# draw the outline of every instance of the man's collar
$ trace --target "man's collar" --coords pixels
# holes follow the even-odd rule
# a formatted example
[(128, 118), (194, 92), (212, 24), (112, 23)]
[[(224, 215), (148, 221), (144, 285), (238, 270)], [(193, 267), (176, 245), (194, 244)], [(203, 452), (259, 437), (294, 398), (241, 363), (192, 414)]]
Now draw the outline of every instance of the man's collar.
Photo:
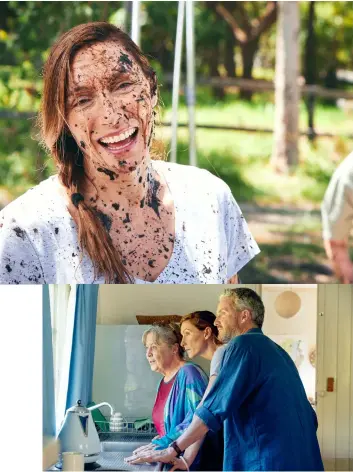
[(252, 328), (245, 333), (243, 334), (252, 333), (259, 333), (263, 334), (262, 331), (262, 329), (260, 328)]

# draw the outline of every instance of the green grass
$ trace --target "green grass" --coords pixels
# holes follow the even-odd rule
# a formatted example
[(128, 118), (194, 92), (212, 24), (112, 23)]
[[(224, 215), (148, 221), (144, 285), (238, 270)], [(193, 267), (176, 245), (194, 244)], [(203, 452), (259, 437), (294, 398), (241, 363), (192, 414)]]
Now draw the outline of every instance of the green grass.
[(290, 238), (281, 243), (271, 244), (260, 244), (261, 251), (260, 254), (240, 271), (240, 275), (242, 283), (279, 283), (284, 282), (311, 283), (320, 282), (319, 277), (325, 277), (327, 281), (335, 281), (326, 264), (326, 258), (324, 250), (321, 244), (305, 243), (296, 242)]
[[(268, 135), (251, 135), (241, 132), (221, 132), (198, 130), (196, 134), (198, 163), (200, 167), (206, 168), (220, 177), (229, 184), (234, 194), (239, 201), (248, 201), (259, 204), (303, 206), (304, 205), (318, 205), (321, 201), (330, 178), (338, 162), (348, 154), (349, 146), (339, 156), (335, 150), (335, 144), (332, 140), (324, 139), (319, 140), (314, 149), (312, 145), (308, 144), (306, 138), (300, 138), (300, 146), (301, 162), (297, 170), (290, 175), (281, 175), (274, 172), (270, 164), (270, 160), (272, 149), (272, 137)], [(182, 129), (179, 131), (178, 162), (187, 164), (188, 156), (187, 131)], [(170, 131), (163, 129), (156, 135), (165, 139), (167, 150), (169, 145)]]
[[(304, 135), (299, 141), (300, 165), (289, 175), (276, 174), (270, 164), (273, 145), (273, 134), (198, 129), (196, 135), (197, 144), (198, 164), (212, 171), (227, 181), (238, 201), (249, 201), (259, 204), (286, 205), (298, 206), (313, 205), (319, 206), (330, 178), (338, 163), (352, 150), (353, 140), (342, 137), (343, 134), (353, 133), (352, 118), (340, 109), (317, 104), (315, 119), (317, 132), (327, 131), (341, 135), (335, 138), (318, 138), (313, 145)], [(224, 102), (215, 102), (208, 90), (204, 88), (202, 97), (197, 96), (196, 123), (201, 124), (211, 124), (241, 126), (264, 128), (272, 128), (274, 120), (274, 106), (270, 96), (254, 95), (252, 103), (238, 100), (235, 95), (226, 95)], [(188, 130), (181, 127), (178, 132), (178, 162), (188, 163)], [(165, 141), (168, 150), (171, 130), (164, 128), (158, 130), (157, 137)], [(187, 122), (187, 109), (182, 98), (179, 113), (179, 122)], [(306, 125), (306, 111), (304, 103), (300, 105), (300, 126), (303, 131)], [(168, 105), (164, 110), (161, 117), (165, 122), (171, 120), (171, 108), (167, 98), (164, 102)]]
[[(256, 93), (253, 95), (252, 102), (242, 101), (238, 99), (238, 95), (233, 93), (228, 93), (223, 101), (216, 101), (212, 95), (210, 89), (206, 87), (198, 87), (196, 100), (197, 104), (196, 118), (198, 123), (219, 124), (225, 124), (235, 126), (244, 126), (264, 128), (272, 128), (274, 119), (275, 108), (274, 99), (274, 94), (270, 92)], [(349, 112), (345, 112), (334, 106), (325, 105), (319, 102), (315, 106), (315, 127), (317, 132), (335, 132), (342, 135), (347, 134), (353, 135), (353, 111)], [(170, 119), (171, 115), (171, 102), (169, 93), (164, 93), (162, 89), (162, 101), (165, 105), (164, 116), (165, 119)], [(300, 129), (304, 131), (307, 129), (307, 112), (303, 99), (300, 104)], [(179, 120), (184, 122), (187, 121), (187, 109), (185, 105), (185, 98), (183, 95), (180, 100)]]

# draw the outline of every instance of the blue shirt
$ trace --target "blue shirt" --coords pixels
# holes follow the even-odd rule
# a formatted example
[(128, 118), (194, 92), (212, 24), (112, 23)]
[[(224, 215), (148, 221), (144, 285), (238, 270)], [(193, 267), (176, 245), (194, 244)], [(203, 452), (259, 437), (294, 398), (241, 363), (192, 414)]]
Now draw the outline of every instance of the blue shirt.
[(308, 400), (296, 367), (289, 355), (279, 346), (262, 333), (261, 329), (252, 329), (245, 334), (232, 339), (225, 351), (220, 372), (202, 406), (197, 409), (195, 413), (212, 431), (217, 431), (224, 424), (224, 459), (223, 470), (234, 471), (294, 471), (324, 471), (316, 433), (317, 427), (317, 417)]

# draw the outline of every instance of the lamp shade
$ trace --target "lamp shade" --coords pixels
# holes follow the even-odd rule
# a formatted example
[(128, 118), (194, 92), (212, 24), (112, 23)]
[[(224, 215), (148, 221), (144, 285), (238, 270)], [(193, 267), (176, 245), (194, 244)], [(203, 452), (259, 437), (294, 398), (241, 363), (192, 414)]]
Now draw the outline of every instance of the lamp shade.
[(275, 301), (275, 308), (278, 315), (284, 318), (291, 318), (297, 314), (301, 307), (301, 300), (298, 294), (292, 291), (287, 290), (278, 295)]

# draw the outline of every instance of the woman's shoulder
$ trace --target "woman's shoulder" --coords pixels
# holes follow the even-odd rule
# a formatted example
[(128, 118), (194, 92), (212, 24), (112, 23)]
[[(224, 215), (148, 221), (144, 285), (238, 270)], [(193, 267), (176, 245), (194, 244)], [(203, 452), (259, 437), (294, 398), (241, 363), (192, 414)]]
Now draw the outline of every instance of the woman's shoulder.
[(213, 356), (212, 361), (215, 360), (215, 362), (219, 361), (223, 358), (227, 345), (228, 344), (224, 344), (220, 346), (219, 346), (215, 352)]
[(58, 198), (59, 194), (57, 193), (58, 185), (57, 176), (52, 176), (31, 188), (3, 208), (0, 212), (0, 216), (1, 226), (12, 223), (21, 223), (21, 227), (24, 229), (38, 223), (50, 221), (51, 217), (55, 217), (59, 216), (60, 210), (60, 205), (58, 205)]
[(218, 373), (219, 368), (222, 362), (225, 351), (227, 345), (223, 344), (218, 347), (213, 356), (211, 360), (210, 369), (210, 375), (217, 375)]
[(153, 165), (157, 168), (161, 169), (166, 178), (174, 183), (180, 183), (180, 185), (185, 187), (209, 192), (211, 190), (222, 195), (230, 193), (230, 188), (223, 180), (205, 169), (190, 165), (186, 165), (164, 161), (153, 161)]
[(196, 364), (192, 362), (187, 362), (180, 368), (179, 372), (181, 375), (188, 379), (193, 378), (200, 378), (205, 379), (203, 378), (207, 377), (205, 373), (201, 367)]

